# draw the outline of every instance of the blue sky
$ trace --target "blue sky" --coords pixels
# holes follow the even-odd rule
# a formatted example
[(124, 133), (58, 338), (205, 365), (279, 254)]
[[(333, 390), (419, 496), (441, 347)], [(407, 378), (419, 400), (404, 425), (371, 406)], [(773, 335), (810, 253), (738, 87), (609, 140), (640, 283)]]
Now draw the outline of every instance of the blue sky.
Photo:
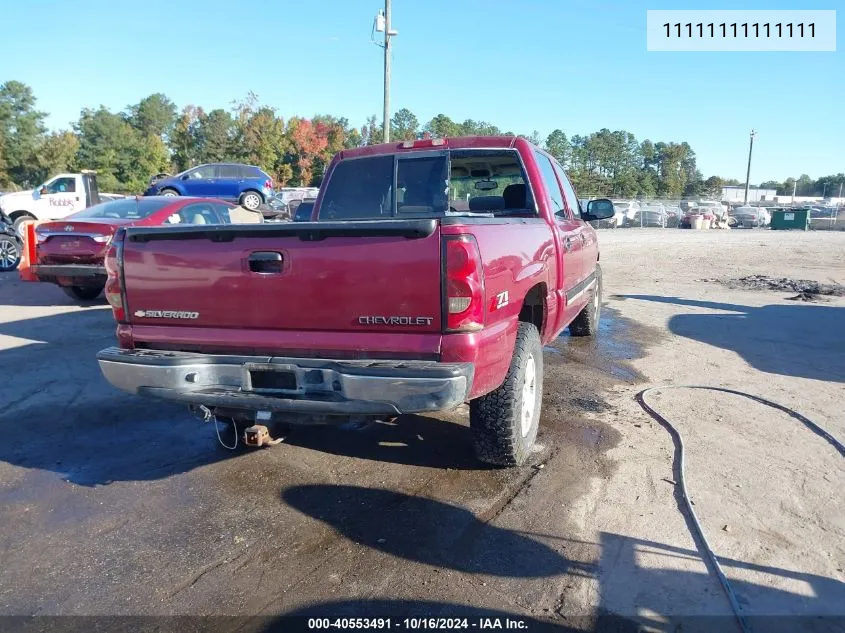
[[(703, 174), (745, 180), (749, 129), (757, 129), (751, 183), (806, 174), (815, 177), (845, 171), (845, 59), (840, 35), (835, 53), (659, 53), (646, 51), (646, 9), (719, 9), (703, 2), (618, 0), (393, 0), (394, 39), (392, 110), (407, 107), (423, 122), (441, 112), (457, 120), (484, 120), (521, 134), (538, 130), (543, 137), (556, 127), (570, 135), (607, 129), (626, 129), (641, 139), (690, 142)], [(103, 105), (117, 111), (153, 92), (164, 92), (180, 106), (192, 103), (208, 108), (225, 107), (252, 91), (284, 116), (327, 113), (345, 117), (358, 126), (382, 108), (382, 50), (369, 41), (374, 14), (384, 4), (379, 0), (325, 0), (313, 3), (278, 0), (232, 0), (116, 2), (112, 0), (31, 0), (3, 4), (4, 37), (0, 40), (0, 80), (17, 79), (32, 86), (52, 128), (67, 128), (83, 107)], [(838, 9), (845, 16), (845, 1), (810, 4), (774, 0), (722, 7), (750, 9)]]

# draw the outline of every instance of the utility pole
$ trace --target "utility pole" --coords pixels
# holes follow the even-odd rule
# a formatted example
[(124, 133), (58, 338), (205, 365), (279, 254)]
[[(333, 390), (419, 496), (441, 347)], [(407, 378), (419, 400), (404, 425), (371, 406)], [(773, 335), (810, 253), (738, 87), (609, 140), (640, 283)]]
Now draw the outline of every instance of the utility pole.
[(385, 0), (385, 7), (384, 12), (379, 11), (375, 20), (375, 31), (384, 33), (384, 42), (382, 46), (384, 50), (384, 91), (383, 114), (383, 142), (389, 142), (390, 132), (390, 92), (391, 70), (391, 39), (399, 33), (391, 28), (391, 0)]
[(792, 195), (792, 204), (794, 207), (795, 199), (794, 201), (796, 191), (797, 189), (797, 181), (794, 181), (794, 183)]
[(756, 136), (756, 132), (752, 128), (750, 135), (750, 142), (748, 160), (747, 175), (746, 179), (744, 201), (744, 205), (748, 205), (748, 197), (750, 177), (750, 171), (754, 137)]

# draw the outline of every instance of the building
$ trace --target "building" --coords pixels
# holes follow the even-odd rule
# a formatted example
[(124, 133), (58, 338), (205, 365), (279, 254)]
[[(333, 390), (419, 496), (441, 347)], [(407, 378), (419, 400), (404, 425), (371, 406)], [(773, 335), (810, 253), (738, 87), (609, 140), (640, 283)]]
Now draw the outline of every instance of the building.
[[(726, 203), (741, 203), (745, 201), (745, 186), (723, 186), (721, 200)], [(761, 189), (753, 187), (749, 187), (748, 196), (748, 202), (774, 201), (776, 196), (776, 189)]]

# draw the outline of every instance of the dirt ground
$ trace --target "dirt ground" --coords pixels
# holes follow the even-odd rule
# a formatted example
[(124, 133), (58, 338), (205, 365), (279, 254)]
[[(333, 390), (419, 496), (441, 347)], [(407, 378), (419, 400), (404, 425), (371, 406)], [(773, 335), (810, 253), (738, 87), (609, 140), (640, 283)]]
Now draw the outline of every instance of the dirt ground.
[[(511, 470), (488, 470), (473, 460), (464, 410), (438, 416), (413, 416), (360, 429), (301, 429), (275, 448), (229, 452), (217, 446), (213, 427), (193, 419), (179, 406), (131, 397), (111, 389), (100, 374), (93, 354), (114, 341), (111, 313), (103, 303), (76, 307), (55, 286), (21, 283), (13, 273), (0, 278), (0, 615), (198, 615), (261, 616), (259, 620), (214, 620), (221, 629), (259, 630), (283, 615), (382, 617), (500, 615), (529, 622), (529, 630), (739, 631), (723, 590), (706, 564), (681, 507), (673, 437), (639, 407), (634, 396), (647, 386), (693, 384), (727, 387), (770, 399), (795, 410), (845, 441), (845, 298), (827, 295), (816, 302), (787, 300), (794, 292), (732, 288), (718, 282), (756, 274), (845, 285), (845, 232), (601, 230), (605, 294), (600, 337), (590, 342), (563, 336), (546, 350), (546, 380), (539, 450), (531, 464)], [(675, 424), (685, 444), (687, 483), (697, 514), (754, 630), (845, 630), (845, 461), (833, 445), (789, 415), (735, 395), (677, 389), (652, 395), (651, 405)]]

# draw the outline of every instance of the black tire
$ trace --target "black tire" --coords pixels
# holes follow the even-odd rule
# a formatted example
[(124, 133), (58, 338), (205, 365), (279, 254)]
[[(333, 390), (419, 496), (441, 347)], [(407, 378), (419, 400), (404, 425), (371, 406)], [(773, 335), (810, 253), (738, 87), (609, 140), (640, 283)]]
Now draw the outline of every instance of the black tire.
[(21, 248), (17, 240), (12, 236), (5, 234), (0, 234), (0, 272), (6, 272), (15, 270), (20, 262), (21, 254)]
[(103, 291), (104, 285), (100, 285), (98, 286), (76, 286), (62, 287), (62, 290), (71, 298), (81, 301), (92, 301), (98, 298), (102, 291)]
[(160, 196), (176, 197), (180, 196), (179, 192), (175, 189), (171, 188), (163, 188), (159, 193)]
[[(539, 332), (533, 324), (520, 322), (511, 363), (503, 384), (495, 390), (470, 402), (470, 424), (476, 456), (480, 461), (497, 466), (521, 466), (529, 456), (537, 435), (543, 394), (543, 355)], [(533, 407), (527, 416), (523, 410), (523, 399), (527, 393), (526, 384), (526, 375), (529, 365), (533, 368)], [(523, 426), (523, 416), (527, 422)]]
[[(254, 190), (247, 190), (242, 193), (239, 199), (239, 205), (249, 210), (254, 211), (258, 210), (261, 205), (265, 202), (262, 194)], [(253, 201), (257, 199), (258, 203), (256, 205)]]
[(593, 336), (597, 335), (600, 317), (602, 298), (602, 273), (600, 265), (596, 263), (596, 282), (591, 293), (591, 300), (576, 317), (569, 326), (570, 335), (576, 337)]

